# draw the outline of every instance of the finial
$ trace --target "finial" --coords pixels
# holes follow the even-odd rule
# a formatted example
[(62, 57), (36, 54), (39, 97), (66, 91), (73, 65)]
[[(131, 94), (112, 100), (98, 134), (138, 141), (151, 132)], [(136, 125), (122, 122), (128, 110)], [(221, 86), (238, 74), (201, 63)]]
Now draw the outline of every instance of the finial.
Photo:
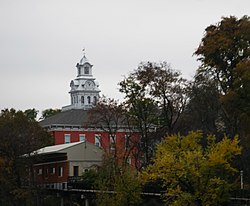
[(83, 56), (85, 56), (85, 48), (82, 49), (83, 53)]

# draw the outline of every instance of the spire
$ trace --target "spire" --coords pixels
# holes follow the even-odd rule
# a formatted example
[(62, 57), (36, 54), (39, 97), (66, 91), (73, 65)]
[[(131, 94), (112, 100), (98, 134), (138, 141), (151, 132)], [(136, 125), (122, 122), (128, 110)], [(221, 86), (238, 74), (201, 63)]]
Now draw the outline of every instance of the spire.
[(86, 55), (85, 52), (85, 48), (82, 49), (83, 53), (83, 56), (81, 60), (80, 61), (80, 65), (82, 65), (86, 63), (89, 63), (89, 60), (87, 59), (85, 55)]

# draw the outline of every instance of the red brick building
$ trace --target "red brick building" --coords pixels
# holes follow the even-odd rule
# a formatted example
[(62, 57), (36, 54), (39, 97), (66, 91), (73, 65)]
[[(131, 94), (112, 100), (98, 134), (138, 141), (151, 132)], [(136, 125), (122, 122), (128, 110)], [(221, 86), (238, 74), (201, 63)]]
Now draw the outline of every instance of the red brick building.
[(111, 151), (115, 146), (121, 158), (126, 158), (128, 163), (135, 164), (135, 160), (133, 152), (131, 147), (134, 142), (130, 139), (138, 140), (138, 134), (134, 133), (132, 136), (130, 130), (124, 126), (117, 129), (115, 133), (115, 137), (110, 137), (110, 134), (99, 127), (95, 127), (94, 125), (89, 125), (90, 117), (89, 110), (74, 109), (72, 110), (63, 111), (44, 120), (40, 122), (40, 125), (45, 128), (51, 133), (54, 138), (55, 145), (72, 143), (77, 142), (85, 141), (93, 144), (99, 147), (103, 148), (103, 150), (107, 152)]

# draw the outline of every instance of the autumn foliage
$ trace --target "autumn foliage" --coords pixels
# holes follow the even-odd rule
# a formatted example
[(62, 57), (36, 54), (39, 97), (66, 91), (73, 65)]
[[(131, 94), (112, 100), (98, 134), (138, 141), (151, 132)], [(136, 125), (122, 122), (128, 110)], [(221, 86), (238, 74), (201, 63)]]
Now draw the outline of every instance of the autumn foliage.
[(238, 138), (230, 139), (225, 136), (221, 141), (217, 141), (214, 136), (208, 136), (206, 146), (202, 146), (201, 142), (202, 138), (202, 134), (199, 132), (192, 132), (185, 136), (175, 135), (169, 136), (160, 144), (157, 147), (156, 154), (153, 162), (141, 175), (144, 181), (155, 181), (160, 180), (163, 184), (161, 185), (165, 188), (164, 195), (164, 199), (168, 205), (173, 205), (177, 206), (186, 205), (195, 205), (200, 206), (219, 205), (229, 200), (229, 192), (234, 182), (232, 178), (237, 171), (237, 169), (233, 167), (232, 162), (237, 154), (238, 156), (241, 152)]

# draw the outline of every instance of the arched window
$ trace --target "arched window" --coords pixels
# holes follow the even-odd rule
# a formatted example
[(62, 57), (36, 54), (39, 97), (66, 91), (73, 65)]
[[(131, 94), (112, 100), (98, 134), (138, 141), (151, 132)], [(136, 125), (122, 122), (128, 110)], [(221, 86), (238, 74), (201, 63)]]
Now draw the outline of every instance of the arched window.
[(84, 67), (84, 72), (85, 74), (89, 74), (89, 67), (87, 66)]
[(87, 97), (88, 101), (88, 104), (92, 103), (91, 102), (91, 97), (89, 96)]
[(81, 69), (82, 68), (78, 67), (78, 76), (81, 75)]
[(84, 96), (81, 96), (81, 103), (84, 104)]

